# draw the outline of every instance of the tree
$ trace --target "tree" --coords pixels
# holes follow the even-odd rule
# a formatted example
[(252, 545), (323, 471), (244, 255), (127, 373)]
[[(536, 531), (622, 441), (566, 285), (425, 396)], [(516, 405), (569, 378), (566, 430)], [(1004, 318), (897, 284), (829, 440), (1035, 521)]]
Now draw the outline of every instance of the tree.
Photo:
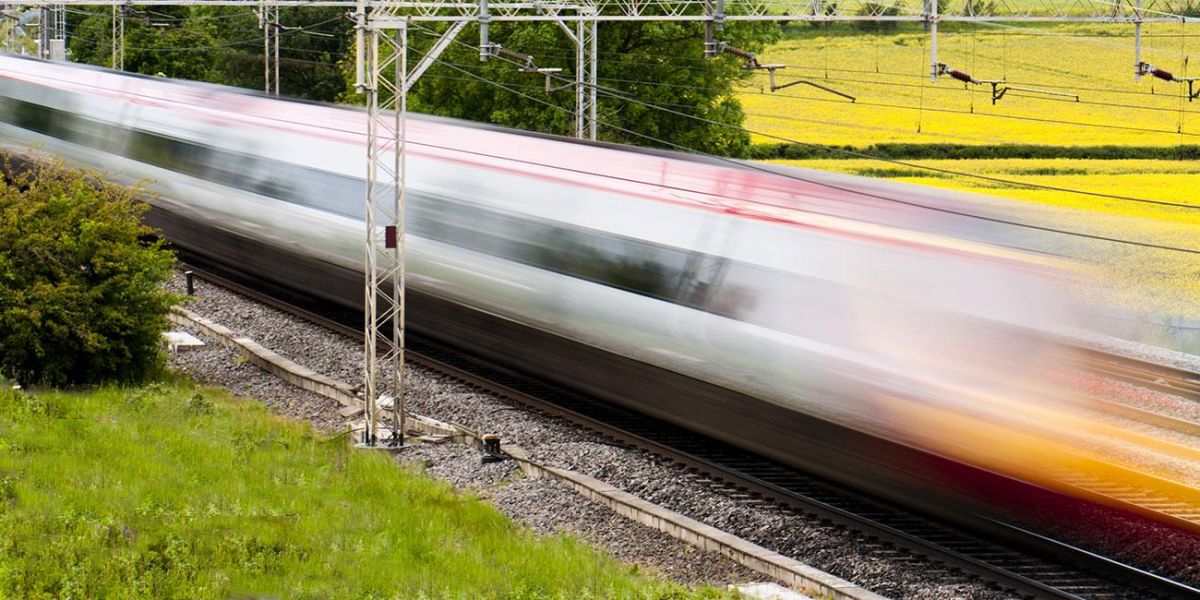
[(179, 299), (161, 286), (171, 276), (174, 255), (151, 237), (152, 231), (140, 221), (146, 206), (135, 198), (136, 190), (105, 184), (83, 172), (51, 163), (32, 163), (23, 171), (13, 170), (12, 158), (2, 157), (10, 178), (0, 182), (0, 374), (26, 384), (60, 385), (106, 381), (135, 382), (153, 375), (161, 365), (161, 336), (170, 307)]
[[(707, 61), (703, 57), (703, 23), (670, 21), (666, 22), (603, 22), (598, 26), (599, 86), (598, 120), (601, 140), (645, 146), (688, 149), (713, 154), (743, 156), (749, 148), (749, 135), (739, 128), (745, 115), (733, 92), (733, 84), (749, 75), (738, 58), (727, 56)], [(413, 88), (409, 105), (415, 111), (493, 123), (533, 131), (567, 135), (574, 131), (574, 48), (555, 23), (497, 23), (492, 26), (490, 39), (514, 51), (533, 56), (537, 66), (563, 68), (561, 75), (552, 80), (552, 88), (561, 88), (547, 94), (542, 76), (520, 72), (514, 63), (497, 58), (481, 64), (475, 44), (479, 30), (468, 26), (458, 38), (466, 43), (453, 43)], [(778, 35), (778, 25), (768, 22), (742, 22), (729, 24), (720, 38), (737, 47), (757, 52)], [(436, 31), (418, 25), (409, 33), (415, 61), (431, 46)]]
[[(744, 156), (749, 148), (749, 135), (740, 129), (745, 114), (733, 93), (733, 84), (751, 75), (737, 58), (726, 56), (711, 60), (703, 59), (704, 25), (697, 22), (666, 21), (662, 22), (601, 22), (598, 36), (600, 99), (597, 109), (602, 140), (665, 148), (683, 148), (714, 154)], [(555, 23), (493, 23), (491, 39), (514, 51), (534, 55), (537, 66), (563, 68), (547, 95), (542, 76), (521, 72), (508, 60), (478, 61), (478, 26), (468, 26), (410, 93), (410, 107), (415, 111), (492, 123), (539, 132), (571, 135), (574, 130), (574, 47)], [(196, 6), (134, 9), (126, 21), (126, 70), (252, 88), (263, 89), (263, 34), (254, 8)], [(338, 8), (282, 8), (281, 85), (283, 95), (321, 101), (362, 102), (361, 96), (346, 92), (353, 78), (353, 28)], [(111, 13), (100, 12), (72, 18), (71, 59), (99, 65), (111, 64)], [(719, 37), (733, 46), (757, 52), (779, 35), (779, 25), (772, 22), (731, 22)], [(443, 25), (414, 23), (409, 34), (413, 64), (430, 48)]]
[[(132, 9), (125, 21), (125, 71), (194, 80), (259, 90), (264, 88), (263, 32), (256, 9), (243, 7), (183, 6)], [(346, 56), (352, 39), (352, 24), (338, 7), (290, 7), (280, 9), (280, 86), (282, 95), (319, 101), (333, 101), (346, 86), (339, 64)], [(111, 65), (111, 14), (103, 11), (75, 17), (69, 37), (72, 60), (103, 66)]]
[[(215, 24), (208, 20), (188, 18), (190, 13), (188, 7), (163, 7), (151, 13), (133, 13), (126, 19), (124, 64), (127, 71), (145, 74), (204, 81), (213, 81), (223, 63), (219, 58), (229, 49), (222, 44)], [(105, 10), (83, 17), (70, 28), (69, 39), (71, 58), (76, 61), (105, 66), (111, 66), (111, 15)]]
[[(353, 24), (347, 17), (342, 7), (287, 7), (279, 9), (280, 37), (280, 93), (285, 96), (332, 103), (346, 86), (339, 63), (348, 56), (353, 37)], [(259, 90), (264, 88), (263, 34), (255, 10), (238, 7), (194, 7), (191, 19), (202, 19), (219, 23), (218, 38), (228, 48), (222, 53), (218, 72), (211, 82)]]

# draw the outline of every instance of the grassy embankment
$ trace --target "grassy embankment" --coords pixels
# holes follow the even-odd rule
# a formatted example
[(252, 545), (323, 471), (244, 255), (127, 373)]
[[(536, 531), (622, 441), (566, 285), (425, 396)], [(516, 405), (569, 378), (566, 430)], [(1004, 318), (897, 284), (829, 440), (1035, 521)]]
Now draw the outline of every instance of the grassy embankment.
[[(940, 60), (979, 79), (1006, 79), (1015, 85), (1079, 93), (1083, 103), (1015, 91), (992, 106), (989, 86), (968, 86), (945, 78), (929, 84), (927, 36), (917, 29), (876, 34), (848, 26), (827, 31), (793, 25), (790, 37), (763, 52), (763, 62), (789, 64), (780, 74), (808, 77), (859, 97), (853, 104), (801, 85), (773, 93), (755, 88), (741, 92), (749, 129), (812, 143), (849, 146), (862, 150), (879, 143), (1009, 145), (1166, 147), (1200, 142), (1200, 104), (1181, 99), (1182, 86), (1147, 79), (1133, 83), (1129, 28), (1103, 25), (1057, 25), (1017, 29), (1001, 26), (945, 32), (940, 39)], [(1161, 244), (1200, 248), (1200, 211), (1133, 203), (939, 174), (868, 159), (781, 161), (783, 163), (1001, 196), (1031, 203), (1029, 216), (1063, 228)], [(1200, 205), (1200, 166), (1188, 160), (1124, 160), (1010, 159), (936, 160), (902, 157), (908, 162), (1047, 185)], [(1200, 256), (1103, 244), (1087, 244), (1088, 258), (1105, 264), (1111, 277), (1112, 302), (1142, 311), (1200, 318)], [(1147, 58), (1156, 65), (1182, 75), (1179, 33), (1200, 34), (1198, 25), (1148, 24)], [(780, 142), (760, 135), (755, 142)]]
[(0, 597), (47, 598), (145, 597), (222, 598), (246, 596), (346, 598), (391, 597), (548, 598), (605, 597), (668, 598), (721, 595), (714, 589), (691, 590), (636, 574), (569, 537), (536, 538), (484, 504), (418, 474), (397, 468), (386, 455), (350, 451), (344, 439), (322, 439), (306, 426), (271, 416), (259, 405), (181, 383), (134, 390), (110, 388), (88, 393), (47, 392), (29, 395), (0, 390)]

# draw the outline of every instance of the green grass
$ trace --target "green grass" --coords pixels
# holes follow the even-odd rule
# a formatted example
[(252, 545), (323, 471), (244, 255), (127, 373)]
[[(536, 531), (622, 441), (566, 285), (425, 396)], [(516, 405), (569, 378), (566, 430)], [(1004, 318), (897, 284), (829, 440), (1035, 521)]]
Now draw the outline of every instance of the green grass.
[(31, 395), (0, 389), (0, 597), (45, 598), (220, 598), (254, 596), (297, 598), (441, 597), (484, 598), (632, 597), (637, 598), (715, 597), (724, 593), (711, 588), (689, 589), (642, 575), (568, 537), (537, 538), (476, 499), (397, 466), (385, 455), (351, 451), (343, 439), (324, 439), (309, 427), (272, 416), (256, 403), (231, 399), (224, 393), (172, 382), (141, 389), (107, 388), (92, 392), (47, 392)]

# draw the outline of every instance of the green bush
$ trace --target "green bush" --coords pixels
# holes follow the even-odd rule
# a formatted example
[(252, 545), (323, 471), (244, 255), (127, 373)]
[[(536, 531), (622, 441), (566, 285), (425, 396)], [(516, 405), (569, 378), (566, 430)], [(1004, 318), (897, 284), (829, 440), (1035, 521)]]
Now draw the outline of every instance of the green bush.
[(0, 184), (0, 374), (26, 384), (64, 385), (106, 381), (137, 382), (155, 373), (162, 363), (161, 338), (169, 308), (178, 298), (161, 288), (174, 266), (174, 255), (151, 237), (152, 231), (140, 221), (146, 206), (135, 198), (136, 190), (105, 184), (85, 172), (53, 163), (17, 163), (10, 157), (1, 157), (7, 176)]
[[(886, 4), (879, 2), (867, 1), (862, 4), (855, 14), (859, 16), (878, 17), (887, 17), (898, 16), (901, 11), (900, 6), (893, 4)], [(874, 32), (895, 30), (898, 25), (898, 21), (874, 21), (866, 20), (864, 21), (855, 21), (854, 24), (858, 29)]]

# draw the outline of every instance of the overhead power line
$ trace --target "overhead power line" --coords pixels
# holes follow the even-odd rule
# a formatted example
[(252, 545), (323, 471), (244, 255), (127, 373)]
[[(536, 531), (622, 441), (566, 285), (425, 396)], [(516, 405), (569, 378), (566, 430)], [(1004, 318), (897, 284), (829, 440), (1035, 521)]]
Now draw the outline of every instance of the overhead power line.
[[(666, 146), (730, 163), (740, 168), (747, 168), (827, 188), (921, 209), (1010, 226), (1081, 238), (1146, 248), (1200, 255), (1200, 249), (1186, 248), (1099, 235), (1016, 221), (928, 205), (921, 203), (802, 177), (751, 163), (747, 163), (709, 154), (695, 152), (684, 146), (601, 121), (607, 127)], [(497, 82), (492, 81), (450, 63), (439, 61), (473, 79), (494, 85), (530, 100), (558, 109), (568, 110)], [(614, 96), (623, 100), (629, 99), (622, 96)], [(509, 157), (497, 157), (511, 160)]]
[[(809, 78), (818, 77), (825, 81), (871, 85), (917, 88), (940, 92), (961, 92), (964, 88), (951, 86), (939, 86), (861, 78), (856, 79), (829, 77), (827, 72), (850, 73), (874, 76), (883, 76), (928, 81), (928, 75), (884, 70), (860, 69), (822, 65), (818, 66), (789, 66), (788, 70), (805, 71), (805, 75), (794, 75), (777, 74), (776, 77)], [(1004, 83), (1016, 86), (1083, 91), (1174, 99), (1174, 95), (1149, 91), (1078, 85), (1014, 79), (1006, 79)], [(672, 64), (670, 68), (692, 71), (704, 71), (712, 69), (703, 65), (713, 59), (694, 58), (671, 56), (672, 63), (697, 63), (697, 67), (686, 64)], [(573, 55), (565, 54), (568, 50), (559, 46), (539, 47), (525, 48), (540, 57), (573, 60)], [(1007, 62), (1027, 67), (1031, 69), (1045, 71), (1045, 65), (1029, 63), (1009, 58), (1002, 59), (979, 52), (978, 58), (993, 62)], [(666, 68), (666, 63), (622, 60), (625, 65), (655, 68)], [(694, 87), (661, 82), (639, 81), (626, 79), (625, 82), (642, 84), (681, 87)], [(608, 51), (599, 53), (603, 56), (644, 56), (637, 53)], [(1176, 110), (1136, 105), (1113, 105), (1135, 109), (1160, 110)], [(1060, 75), (1084, 77), (1084, 74), (1068, 71), (1057, 71)], [(1083, 100), (1080, 104), (1107, 105), (1107, 103)], [(765, 73), (756, 72), (751, 75), (765, 77)], [(1003, 32), (978, 32), (999, 35)], [(967, 89), (972, 93), (980, 93), (976, 90)], [(613, 78), (603, 78), (614, 82)]]
[[(919, 202), (808, 178), (762, 165), (694, 151), (684, 146), (602, 121), (603, 126), (668, 147), (703, 156), (741, 168), (755, 170), (830, 189), (921, 209), (999, 224), (1079, 238), (1196, 255), (1200, 255), (1200, 249), (1181, 247), (1113, 237), (1017, 221), (924, 204)], [(474, 73), (456, 64), (439, 59), (438, 62), (471, 78), (500, 88), (534, 102), (562, 111), (569, 110), (547, 101)], [(618, 90), (597, 86), (600, 93), (613, 98), (637, 103), (650, 108), (724, 127), (745, 130), (739, 127), (661, 107), (629, 96)], [(865, 155), (862, 157), (918, 168), (925, 167), (904, 162)], [(1117, 196), (1113, 199), (1160, 204), (1159, 201)], [(1045, 186), (1045, 188), (1094, 195), (1109, 196), (1103, 194)], [(999, 178), (969, 174), (962, 175), (1009, 182)], [(1167, 203), (1169, 205), (1192, 209), (1200, 206), (1183, 204)], [(772, 136), (796, 143), (805, 143), (778, 136)], [(960, 173), (946, 169), (933, 169), (954, 174)], [(417, 25), (416, 29), (428, 30)], [(1029, 187), (1040, 187), (1035, 184)]]

